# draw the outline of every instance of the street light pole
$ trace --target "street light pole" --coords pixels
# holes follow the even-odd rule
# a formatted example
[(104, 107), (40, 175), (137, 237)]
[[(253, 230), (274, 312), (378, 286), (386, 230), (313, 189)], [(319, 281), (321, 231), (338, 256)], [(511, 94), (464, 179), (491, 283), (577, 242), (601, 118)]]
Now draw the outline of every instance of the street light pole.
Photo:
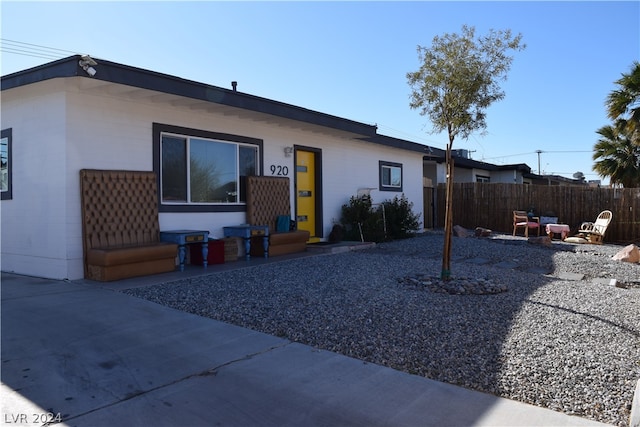
[(540, 155), (542, 152), (542, 150), (538, 150), (540, 149), (536, 150), (536, 152), (538, 155), (538, 175), (541, 175), (540, 164)]

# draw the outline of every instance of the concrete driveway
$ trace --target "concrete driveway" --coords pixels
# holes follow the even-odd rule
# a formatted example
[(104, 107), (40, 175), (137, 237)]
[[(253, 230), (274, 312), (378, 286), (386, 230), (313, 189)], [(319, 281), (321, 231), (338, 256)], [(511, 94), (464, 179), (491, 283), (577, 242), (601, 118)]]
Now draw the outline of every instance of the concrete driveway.
[(213, 320), (178, 311), (86, 282), (65, 282), (2, 273), (2, 299), (2, 415), (3, 425), (42, 425), (47, 421), (69, 426), (365, 426), (585, 426), (602, 424), (412, 375)]

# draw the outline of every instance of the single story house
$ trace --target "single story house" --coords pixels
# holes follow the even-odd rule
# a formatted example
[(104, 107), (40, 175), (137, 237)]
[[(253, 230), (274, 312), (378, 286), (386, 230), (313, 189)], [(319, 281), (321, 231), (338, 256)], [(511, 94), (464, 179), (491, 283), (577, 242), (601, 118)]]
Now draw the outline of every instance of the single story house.
[[(499, 165), (471, 159), (468, 150), (462, 149), (455, 149), (451, 151), (454, 164), (454, 182), (459, 183), (475, 182), (482, 183), (509, 183), (531, 185), (589, 186), (599, 186), (600, 181), (586, 181), (583, 176), (572, 179), (557, 175), (540, 175), (532, 173), (531, 167), (524, 163)], [(445, 161), (444, 155), (439, 149), (437, 152), (425, 157), (435, 159), (438, 166), (434, 171), (437, 177), (437, 182), (445, 182), (445, 169), (443, 165)]]
[(598, 187), (601, 181), (597, 180), (587, 181), (583, 177), (577, 178), (569, 178), (553, 174), (544, 175), (530, 174), (526, 174), (524, 179), (527, 179), (526, 183), (537, 185), (558, 186), (587, 186)]
[[(483, 183), (503, 183), (526, 184), (530, 183), (531, 168), (525, 164), (516, 164), (498, 165), (475, 160), (470, 158), (468, 150), (462, 149), (455, 149), (451, 151), (454, 164), (454, 183), (474, 182)], [(436, 159), (439, 164), (444, 164), (445, 157)], [(445, 182), (445, 176), (440, 176), (437, 182)], [(444, 167), (437, 169), (444, 171)]]
[[(290, 177), (291, 211), (300, 228), (309, 230), (313, 240), (326, 240), (334, 224), (340, 220), (341, 206), (365, 188), (375, 203), (404, 194), (421, 218), (425, 217), (423, 198), (424, 182), (437, 183), (438, 163), (430, 154), (443, 155), (442, 150), (378, 134), (374, 126), (237, 91), (237, 86), (222, 88), (117, 63), (77, 55), (1, 77), (1, 127), (2, 179), (0, 268), (4, 271), (49, 278), (74, 280), (84, 277), (79, 176), (80, 169), (100, 169), (154, 171), (159, 178), (158, 195), (160, 230), (189, 229), (207, 230), (213, 238), (223, 238), (223, 226), (246, 223), (246, 208), (241, 177), (252, 174)], [(307, 188), (298, 188), (303, 179)], [(192, 174), (183, 173), (188, 166)]]

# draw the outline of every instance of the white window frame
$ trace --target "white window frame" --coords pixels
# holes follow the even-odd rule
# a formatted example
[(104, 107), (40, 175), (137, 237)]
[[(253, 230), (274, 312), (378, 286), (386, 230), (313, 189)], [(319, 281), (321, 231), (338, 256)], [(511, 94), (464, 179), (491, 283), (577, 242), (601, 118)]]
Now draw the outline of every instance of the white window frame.
[(12, 160), (12, 128), (1, 129), (0, 141), (2, 139), (2, 145), (6, 147), (6, 153), (2, 152), (2, 163), (6, 164), (0, 168), (0, 172), (2, 175), (2, 187), (0, 190), (1, 200), (12, 200), (12, 173), (13, 169)]
[[(400, 163), (385, 161), (379, 161), (379, 191), (386, 191), (403, 192), (403, 165)], [(399, 178), (400, 182), (396, 185), (393, 184), (393, 172), (395, 169), (399, 174)], [(389, 171), (388, 175), (391, 182), (385, 182), (385, 178), (387, 175), (384, 171)]]

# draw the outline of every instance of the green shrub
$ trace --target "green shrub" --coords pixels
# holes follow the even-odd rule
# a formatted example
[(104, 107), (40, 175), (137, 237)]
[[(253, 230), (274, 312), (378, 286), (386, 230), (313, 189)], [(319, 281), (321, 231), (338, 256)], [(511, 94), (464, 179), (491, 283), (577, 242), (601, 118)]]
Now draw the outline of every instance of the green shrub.
[(413, 205), (402, 193), (401, 197), (395, 196), (393, 200), (383, 202), (385, 211), (387, 230), (387, 235), (392, 239), (402, 239), (412, 237), (414, 232), (418, 231), (420, 226), (420, 214), (414, 214), (412, 210)]
[[(342, 206), (342, 210), (341, 223), (343, 224), (345, 232), (344, 236), (345, 240), (356, 241), (363, 239), (366, 241), (373, 241), (375, 242), (384, 240), (384, 231), (381, 226), (382, 216), (377, 210), (372, 208), (371, 196), (365, 195), (361, 197), (351, 196), (349, 203)], [(377, 231), (377, 227), (381, 229), (381, 233)]]
[(367, 195), (360, 197), (351, 196), (349, 203), (342, 206), (342, 213), (341, 222), (345, 225), (352, 225), (365, 222), (371, 213), (372, 205), (371, 197)]
[(413, 204), (409, 202), (404, 195), (400, 197), (396, 196), (393, 200), (388, 200), (381, 203), (384, 207), (384, 213), (381, 205), (373, 207), (370, 195), (359, 197), (352, 196), (347, 204), (342, 206), (341, 219), (345, 232), (344, 236), (345, 240), (358, 241), (381, 242), (386, 240), (399, 239), (411, 237), (413, 232), (419, 229), (419, 216), (412, 213)]

